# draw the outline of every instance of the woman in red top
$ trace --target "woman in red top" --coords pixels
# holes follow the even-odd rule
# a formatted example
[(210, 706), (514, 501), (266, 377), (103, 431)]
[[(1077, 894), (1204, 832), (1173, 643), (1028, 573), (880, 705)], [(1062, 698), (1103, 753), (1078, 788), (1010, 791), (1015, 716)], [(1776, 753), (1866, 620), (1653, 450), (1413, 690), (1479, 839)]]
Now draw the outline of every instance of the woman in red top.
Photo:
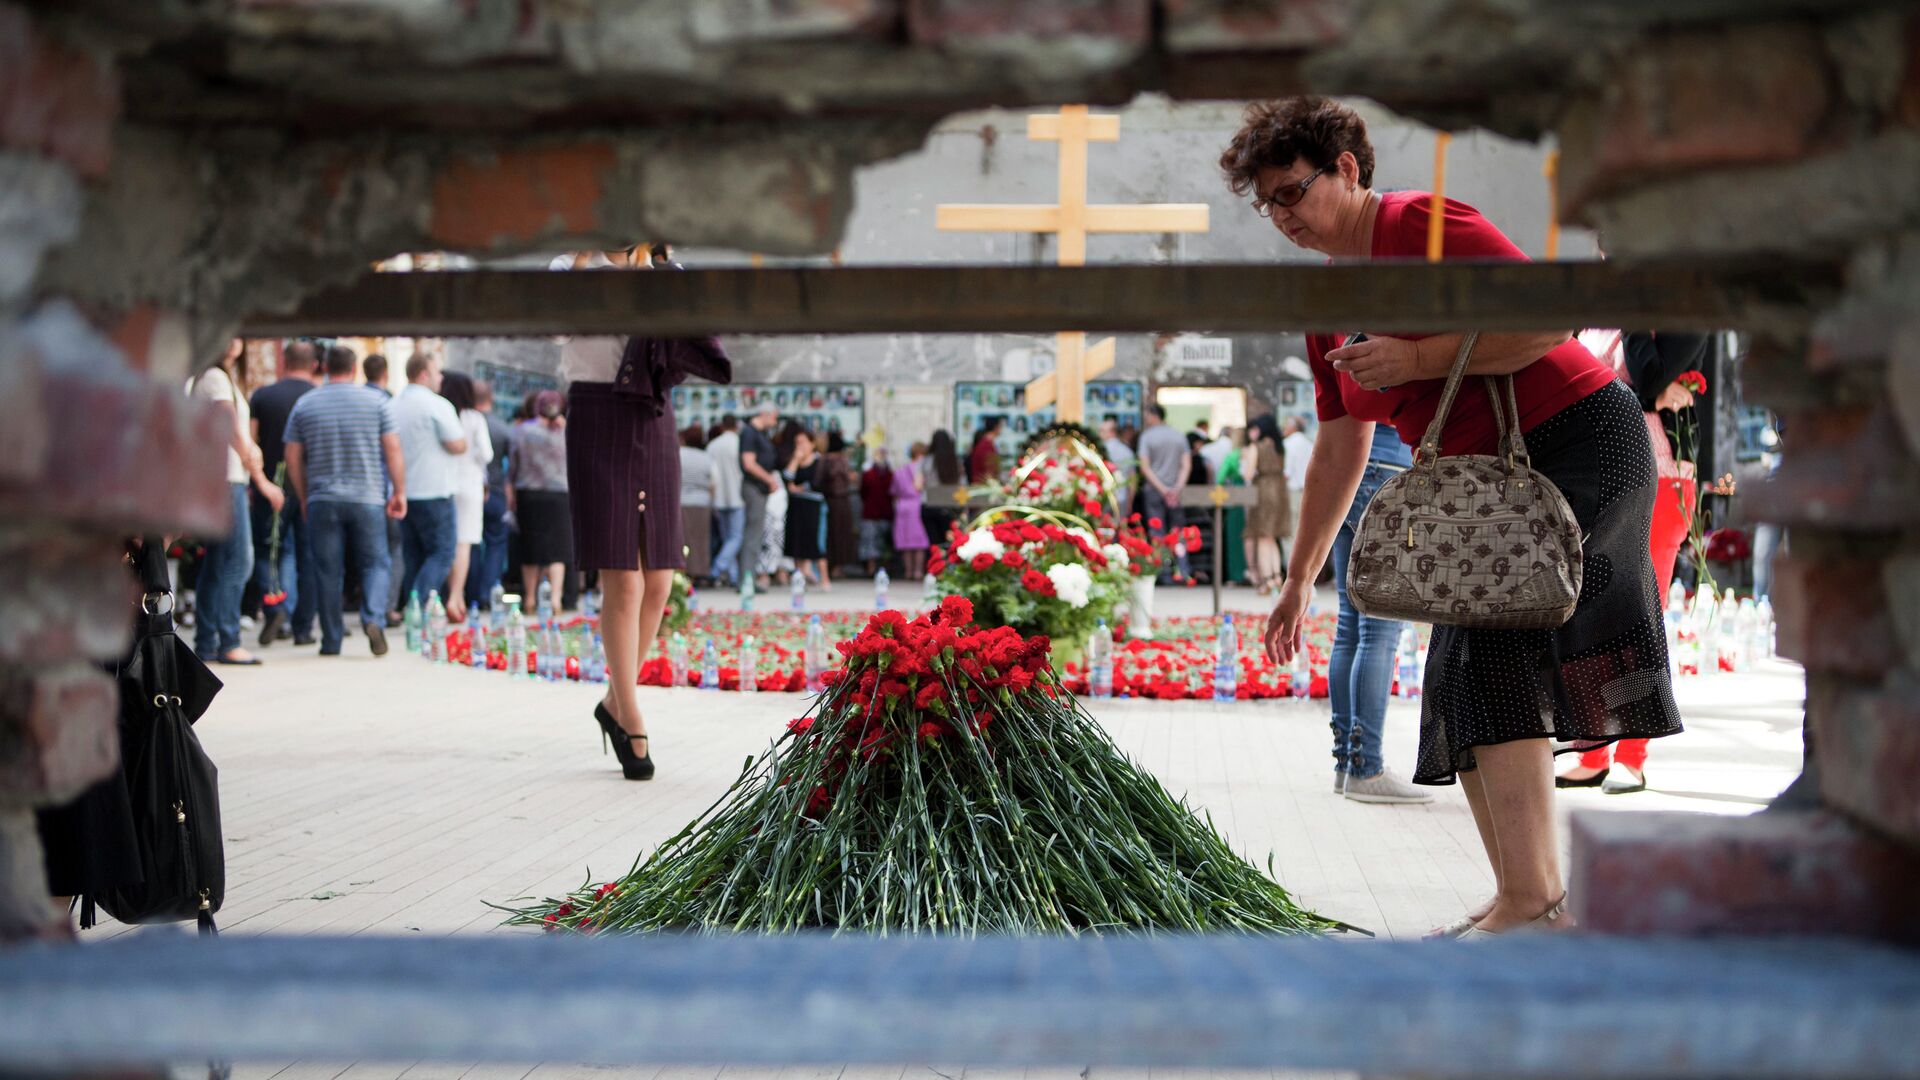
[[(1497, 895), (1435, 935), (1456, 937), (1568, 926), (1552, 818), (1551, 737), (1582, 750), (1628, 737), (1658, 737), (1679, 731), (1648, 544), (1656, 477), (1645, 425), (1635, 396), (1567, 332), (1481, 333), (1468, 370), (1479, 375), (1513, 374), (1532, 464), (1564, 491), (1582, 528), (1585, 574), (1576, 613), (1558, 630), (1486, 630), (1435, 626), (1425, 678), (1416, 784), (1462, 784), (1493, 869)], [(1220, 161), (1230, 186), (1296, 245), (1343, 259), (1424, 257), (1434, 199), (1428, 193), (1372, 191), (1374, 154), (1360, 116), (1335, 101), (1309, 97), (1254, 105)], [(1390, 423), (1408, 445), (1416, 445), (1433, 416), (1462, 335), (1370, 334), (1343, 346), (1333, 334), (1308, 337), (1320, 421), (1298, 516), (1289, 575), (1265, 630), (1268, 653), (1283, 665), (1300, 646), (1300, 629), (1314, 582), (1358, 487), (1375, 423)], [(1472, 207), (1449, 199), (1442, 202), (1445, 257), (1524, 260), (1524, 254)], [(1443, 454), (1493, 453), (1495, 420), (1484, 394), (1461, 393), (1443, 432)]]

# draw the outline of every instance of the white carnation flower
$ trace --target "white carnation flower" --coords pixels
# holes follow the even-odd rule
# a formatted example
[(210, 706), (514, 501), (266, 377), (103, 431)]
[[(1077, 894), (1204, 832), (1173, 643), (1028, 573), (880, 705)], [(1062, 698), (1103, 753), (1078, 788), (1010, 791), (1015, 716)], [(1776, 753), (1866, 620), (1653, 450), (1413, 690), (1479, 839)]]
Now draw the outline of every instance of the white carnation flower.
[(1123, 567), (1129, 566), (1129, 554), (1125, 547), (1117, 543), (1106, 545), (1102, 550), (1110, 564)]
[(988, 554), (997, 560), (1005, 553), (1005, 547), (992, 533), (991, 529), (983, 527), (973, 531), (957, 552), (958, 560), (969, 561), (979, 554)]
[(1081, 608), (1087, 605), (1093, 580), (1087, 569), (1079, 564), (1063, 564), (1047, 568), (1046, 574), (1053, 585), (1058, 596), (1074, 608)]

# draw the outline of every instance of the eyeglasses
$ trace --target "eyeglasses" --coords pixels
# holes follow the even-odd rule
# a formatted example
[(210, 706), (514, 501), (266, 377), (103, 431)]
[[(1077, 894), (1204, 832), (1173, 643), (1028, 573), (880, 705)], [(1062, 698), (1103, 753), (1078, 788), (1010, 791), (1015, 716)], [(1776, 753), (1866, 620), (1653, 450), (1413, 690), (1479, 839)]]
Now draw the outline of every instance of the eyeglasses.
[(1291, 207), (1297, 205), (1305, 196), (1309, 188), (1318, 176), (1327, 171), (1330, 166), (1324, 166), (1315, 170), (1302, 180), (1276, 187), (1269, 195), (1255, 198), (1252, 206), (1258, 214), (1264, 218), (1270, 218), (1275, 207)]

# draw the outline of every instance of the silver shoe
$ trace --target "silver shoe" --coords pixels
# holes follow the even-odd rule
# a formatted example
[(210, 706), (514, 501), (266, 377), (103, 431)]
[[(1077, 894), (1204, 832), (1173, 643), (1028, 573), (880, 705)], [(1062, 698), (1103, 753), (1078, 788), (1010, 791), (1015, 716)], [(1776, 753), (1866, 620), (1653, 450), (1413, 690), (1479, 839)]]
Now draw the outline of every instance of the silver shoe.
[(1559, 900), (1540, 915), (1526, 923), (1507, 931), (1491, 931), (1482, 929), (1476, 926), (1460, 935), (1457, 940), (1482, 940), (1509, 934), (1535, 932), (1551, 929), (1553, 924), (1565, 914), (1568, 897), (1566, 893)]
[(1345, 786), (1344, 795), (1347, 799), (1364, 803), (1393, 804), (1412, 804), (1431, 803), (1434, 799), (1432, 792), (1409, 783), (1389, 769), (1383, 769), (1379, 774), (1365, 778), (1349, 776)]
[(1446, 940), (1457, 939), (1476, 928), (1476, 920), (1470, 915), (1464, 915), (1454, 921), (1437, 928), (1425, 935), (1424, 940)]

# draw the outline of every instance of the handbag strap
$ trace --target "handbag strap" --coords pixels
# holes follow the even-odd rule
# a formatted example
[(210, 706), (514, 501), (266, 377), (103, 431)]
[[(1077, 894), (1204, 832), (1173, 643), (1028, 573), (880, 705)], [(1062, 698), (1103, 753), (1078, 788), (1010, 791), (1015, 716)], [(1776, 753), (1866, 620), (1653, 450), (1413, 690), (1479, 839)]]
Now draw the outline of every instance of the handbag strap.
[(1478, 331), (1469, 331), (1463, 336), (1434, 417), (1416, 449), (1415, 467), (1433, 468), (1438, 458), (1444, 426), (1466, 373), (1472, 350), (1477, 340)]

